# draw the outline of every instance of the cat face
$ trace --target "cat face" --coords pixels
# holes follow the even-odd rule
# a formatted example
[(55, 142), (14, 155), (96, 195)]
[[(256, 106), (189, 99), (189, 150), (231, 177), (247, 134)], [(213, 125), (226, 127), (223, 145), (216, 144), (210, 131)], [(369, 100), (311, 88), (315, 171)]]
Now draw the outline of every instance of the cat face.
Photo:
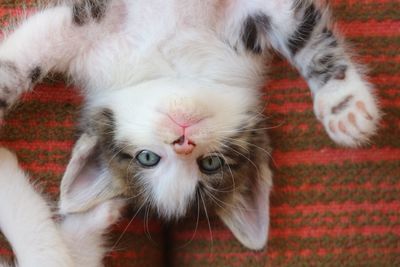
[[(68, 179), (68, 169), (63, 181), (70, 180), (70, 184), (64, 188), (64, 199), (79, 187), (91, 188), (95, 193), (82, 193), (91, 196), (109, 196), (111, 191), (117, 192), (131, 199), (138, 208), (148, 205), (160, 215), (168, 219), (182, 217), (194, 203), (201, 204), (206, 209), (214, 209), (228, 225), (232, 217), (239, 216), (235, 223), (243, 223), (243, 217), (253, 218), (252, 226), (260, 224), (265, 228), (269, 188), (271, 183), (268, 165), (268, 141), (262, 128), (260, 109), (257, 101), (258, 96), (247, 89), (216, 85), (209, 82), (197, 82), (170, 79), (148, 82), (132, 88), (123, 89), (95, 99), (86, 113), (89, 134), (94, 142), (86, 166), (80, 167), (83, 171), (77, 171), (78, 175), (71, 175)], [(81, 196), (75, 205), (81, 205), (92, 197)], [(102, 186), (97, 188), (89, 184), (94, 180)], [(262, 192), (262, 203), (258, 203), (258, 195)], [(70, 164), (69, 169), (77, 169)], [(246, 212), (254, 213), (248, 217)], [(264, 221), (259, 222), (260, 215)], [(232, 211), (225, 214), (228, 209)]]

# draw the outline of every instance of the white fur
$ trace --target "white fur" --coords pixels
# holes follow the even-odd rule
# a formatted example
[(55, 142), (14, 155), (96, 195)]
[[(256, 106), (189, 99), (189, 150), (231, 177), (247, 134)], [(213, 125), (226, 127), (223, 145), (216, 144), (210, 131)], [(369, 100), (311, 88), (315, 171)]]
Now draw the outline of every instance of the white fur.
[(32, 187), (29, 183), (28, 178), (18, 166), (16, 157), (6, 149), (0, 148), (0, 229), (9, 241), (16, 255), (18, 267), (32, 267), (41, 266), (46, 267), (63, 266), (67, 267), (78, 266), (99, 267), (106, 251), (102, 237), (108, 227), (118, 219), (123, 202), (116, 200), (108, 201), (85, 213), (77, 214), (66, 214), (64, 219), (59, 226), (54, 222), (50, 208), (46, 202)]
[(70, 255), (72, 258), (75, 266), (102, 267), (104, 255), (108, 252), (108, 248), (105, 245), (105, 239), (104, 235), (110, 226), (114, 224), (120, 217), (121, 208), (125, 205), (125, 202), (121, 200), (113, 200), (109, 201), (106, 201), (85, 213), (78, 213), (66, 216), (60, 227), (62, 235), (67, 245), (70, 249)]
[(19, 266), (72, 266), (72, 260), (59, 232), (56, 225), (52, 219), (52, 215), (47, 204), (32, 188), (23, 172), (18, 167), (16, 157), (4, 149), (0, 149), (0, 228), (10, 242), (16, 254)]

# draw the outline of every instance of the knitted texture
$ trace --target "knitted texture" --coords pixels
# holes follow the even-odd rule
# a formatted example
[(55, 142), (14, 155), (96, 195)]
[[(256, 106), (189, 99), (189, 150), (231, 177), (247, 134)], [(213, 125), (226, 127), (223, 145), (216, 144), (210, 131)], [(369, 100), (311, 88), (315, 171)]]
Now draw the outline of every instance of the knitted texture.
[[(259, 252), (253, 252), (242, 247), (214, 215), (210, 217), (210, 226), (203, 215), (196, 228), (196, 214), (176, 224), (165, 226), (153, 219), (145, 220), (146, 216), (140, 215), (129, 224), (130, 218), (125, 219), (114, 228), (111, 246), (124, 234), (106, 261), (106, 266), (163, 266), (167, 265), (178, 266), (377, 266), (400, 266), (400, 2), (396, 0), (331, 0), (331, 5), (340, 30), (357, 53), (357, 62), (369, 65), (370, 81), (375, 85), (384, 115), (378, 135), (373, 138), (372, 144), (358, 149), (339, 148), (327, 136), (313, 114), (311, 97), (306, 84), (286, 61), (276, 57), (270, 75), (270, 79), (265, 88), (266, 114), (269, 118), (269, 130), (274, 148), (272, 166), (274, 170), (274, 187), (271, 196), (271, 221), (268, 248)], [(57, 198), (60, 179), (68, 161), (75, 137), (75, 127), (80, 107), (81, 99), (73, 88), (68, 88), (61, 82), (47, 80), (31, 93), (26, 95), (18, 106), (8, 114), (0, 132), (0, 144), (16, 152), (24, 169), (32, 175), (35, 185), (52, 199)], [(24, 3), (28, 9), (35, 6), (34, 2), (22, 1), (0, 0), (0, 23), (3, 25), (19, 12)], [(11, 258), (12, 253), (4, 238), (0, 235), (0, 257)]]

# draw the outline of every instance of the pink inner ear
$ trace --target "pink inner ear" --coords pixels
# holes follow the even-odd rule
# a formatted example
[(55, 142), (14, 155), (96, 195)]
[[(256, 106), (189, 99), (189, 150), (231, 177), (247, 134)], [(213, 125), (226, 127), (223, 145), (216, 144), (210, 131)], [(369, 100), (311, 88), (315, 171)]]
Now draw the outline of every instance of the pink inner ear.
[(96, 180), (99, 177), (100, 173), (99, 167), (93, 162), (90, 162), (84, 166), (80, 171), (76, 178), (75, 178), (68, 191), (69, 194), (79, 193), (81, 191), (85, 190), (85, 188), (89, 188)]
[[(228, 213), (224, 212), (220, 214), (221, 218), (240, 242), (248, 248), (258, 250), (263, 248), (267, 240), (269, 225), (269, 196), (270, 184), (260, 181), (259, 183), (255, 183), (252, 192), (251, 198), (244, 199), (236, 208), (232, 207)], [(265, 175), (269, 175), (268, 171)]]
[(257, 196), (255, 202), (256, 200), (255, 206), (258, 211), (258, 213), (255, 217), (255, 222), (260, 228), (264, 228), (267, 227), (268, 229), (269, 219), (269, 192), (266, 190), (259, 190), (260, 192)]
[[(269, 195), (268, 191), (261, 188), (254, 188), (253, 191), (255, 195), (252, 199), (248, 201), (248, 207), (247, 205), (248, 210), (244, 213), (248, 224), (247, 226), (257, 231), (253, 234), (258, 234), (256, 233), (263, 234), (259, 232), (268, 227), (269, 219)], [(251, 231), (251, 229), (248, 230)]]

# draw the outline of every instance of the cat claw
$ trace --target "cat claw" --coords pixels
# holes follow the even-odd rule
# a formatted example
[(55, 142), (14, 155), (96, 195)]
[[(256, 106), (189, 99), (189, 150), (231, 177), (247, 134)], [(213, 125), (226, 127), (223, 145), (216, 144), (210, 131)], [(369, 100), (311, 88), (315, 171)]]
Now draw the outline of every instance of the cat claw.
[(324, 126), (326, 131), (333, 141), (339, 144), (351, 147), (359, 146), (367, 142), (371, 136), (375, 134), (380, 115), (374, 96), (371, 92), (370, 88), (360, 80), (343, 83), (336, 81), (332, 85), (327, 88), (323, 88), (316, 93), (314, 101), (314, 111), (318, 118)]

